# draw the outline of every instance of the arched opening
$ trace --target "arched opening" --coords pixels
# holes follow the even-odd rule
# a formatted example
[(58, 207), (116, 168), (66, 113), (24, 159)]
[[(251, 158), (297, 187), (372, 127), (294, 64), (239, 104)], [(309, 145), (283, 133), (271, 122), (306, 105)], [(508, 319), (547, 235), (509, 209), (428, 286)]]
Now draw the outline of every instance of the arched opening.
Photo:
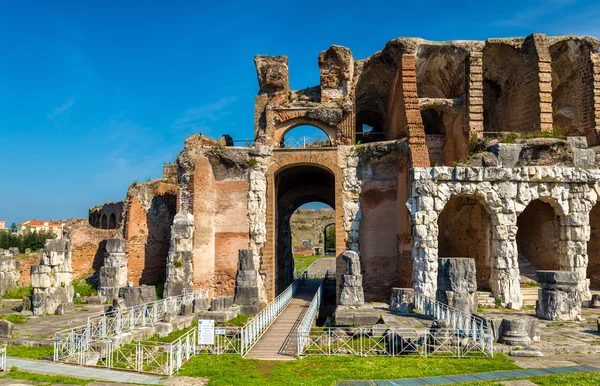
[(538, 199), (529, 203), (525, 209), (517, 218), (517, 233), (516, 238), (518, 254), (518, 263), (523, 301), (525, 306), (535, 305), (537, 298), (537, 279), (536, 274), (537, 270), (559, 270), (559, 260), (557, 255), (560, 232), (560, 218), (553, 207), (547, 202)]
[(285, 132), (279, 143), (279, 148), (308, 148), (331, 147), (333, 146), (332, 140), (324, 130), (315, 126), (307, 125), (298, 125)]
[(429, 152), (430, 162), (432, 166), (440, 165), (444, 165), (444, 148), (447, 131), (444, 122), (444, 112), (429, 108), (421, 111), (421, 115), (424, 127), (426, 144)]
[(538, 82), (531, 81), (532, 74), (537, 73), (536, 61), (529, 58), (525, 49), (526, 43), (522, 47), (505, 43), (487, 42), (483, 52), (483, 108), (484, 130), (491, 133), (508, 132), (533, 132), (540, 131), (539, 88)]
[(335, 255), (336, 249), (336, 227), (335, 223), (331, 223), (326, 225), (323, 231), (324, 243), (324, 251), (325, 255)]
[(489, 291), (490, 287), (492, 248), (492, 223), (490, 215), (484, 206), (475, 198), (463, 196), (450, 199), (438, 217), (438, 257), (465, 257), (474, 259), (476, 266), (477, 285), (479, 290)]
[(600, 204), (596, 204), (592, 209), (589, 216), (590, 232), (590, 238), (588, 242), (588, 256), (587, 277), (590, 281), (590, 289), (600, 290)]
[(563, 129), (570, 135), (590, 135), (589, 139), (593, 139), (594, 135), (593, 129), (595, 125), (594, 116), (594, 94), (593, 67), (590, 56), (592, 49), (589, 45), (579, 40), (565, 40), (550, 46), (552, 78), (552, 114), (554, 127)]
[[(275, 296), (280, 293), (291, 284), (294, 278), (294, 264), (293, 253), (294, 241), (292, 236), (291, 221), (292, 215), (302, 206), (309, 203), (317, 202), (335, 209), (335, 176), (328, 170), (319, 166), (303, 164), (286, 168), (278, 172), (275, 177), (276, 207), (275, 262)], [(320, 235), (322, 228), (321, 226), (316, 229)]]
[(103, 214), (101, 218), (101, 228), (104, 229), (108, 229), (108, 222), (107, 215), (105, 214)]
[[(335, 210), (328, 205), (321, 202), (314, 201), (304, 204), (294, 211), (290, 219), (290, 223), (291, 241), (294, 265), (294, 278), (298, 278), (302, 273), (306, 269), (315, 261), (326, 256), (327, 238), (323, 231), (328, 224), (335, 220)], [(335, 239), (335, 230), (332, 237)]]
[(380, 141), (384, 140), (385, 132), (383, 118), (379, 113), (367, 110), (368, 111), (361, 111), (356, 114), (356, 139), (357, 143), (366, 143)]
[(109, 218), (109, 222), (108, 227), (110, 229), (116, 229), (117, 227), (116, 219), (116, 215), (113, 213), (111, 213)]

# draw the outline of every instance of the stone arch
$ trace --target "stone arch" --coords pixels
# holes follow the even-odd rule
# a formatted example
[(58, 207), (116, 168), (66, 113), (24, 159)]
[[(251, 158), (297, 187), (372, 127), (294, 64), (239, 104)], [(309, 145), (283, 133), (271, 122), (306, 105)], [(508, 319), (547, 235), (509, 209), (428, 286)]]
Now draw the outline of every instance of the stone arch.
[(423, 44), (419, 46), (416, 55), (416, 70), (418, 98), (464, 98), (465, 88), (466, 64), (467, 50), (461, 47), (444, 44)]
[(323, 121), (317, 119), (313, 119), (305, 116), (300, 116), (279, 123), (275, 125), (274, 140), (274, 146), (279, 147), (286, 134), (290, 131), (299, 126), (312, 126), (322, 131), (328, 138), (331, 146), (335, 146), (337, 143), (337, 134), (338, 130), (333, 126)]
[(587, 243), (587, 251), (588, 259), (586, 271), (586, 276), (590, 281), (590, 289), (600, 289), (600, 203), (596, 203), (592, 208), (589, 214), (589, 240)]
[(326, 253), (331, 252), (335, 253), (335, 244), (333, 249), (328, 249), (327, 240), (327, 232), (328, 228), (332, 227), (333, 225), (334, 229), (335, 230), (336, 230), (335, 226), (337, 225), (334, 223), (328, 223), (323, 229), (323, 236), (324, 254), (328, 254)]
[(561, 219), (564, 215), (560, 206), (553, 200), (546, 197), (541, 197), (529, 201), (523, 211), (518, 214), (516, 239), (517, 245), (519, 273), (521, 283), (533, 280), (537, 281), (535, 273), (538, 269), (551, 270), (557, 270), (561, 268), (560, 247), (559, 249)]
[(493, 250), (493, 224), (491, 211), (483, 198), (472, 195), (456, 195), (448, 200), (439, 214), (437, 219), (438, 229), (438, 257), (466, 257), (474, 259), (476, 264), (477, 283), (478, 289), (487, 290), (491, 289), (491, 273)]
[[(317, 168), (321, 171), (321, 176), (330, 175), (332, 184), (331, 189), (332, 195), (326, 199), (307, 194), (297, 193), (289, 209), (293, 208), (289, 215), (298, 207), (300, 202), (321, 201), (331, 206), (335, 210), (336, 238), (336, 256), (340, 256), (345, 249), (346, 235), (344, 231), (343, 219), (344, 211), (342, 204), (342, 188), (343, 174), (337, 163), (337, 152), (333, 149), (326, 149), (298, 150), (293, 152), (275, 150), (273, 156), (273, 162), (267, 170), (267, 218), (266, 222), (267, 236), (262, 255), (262, 264), (261, 269), (266, 273), (265, 282), (267, 297), (269, 301), (274, 299), (285, 280), (277, 280), (278, 271), (277, 262), (278, 253), (282, 255), (277, 242), (279, 230), (279, 220), (285, 219), (286, 213), (282, 213), (278, 200), (278, 185), (281, 177), (294, 170), (310, 169), (318, 174)], [(338, 268), (344, 264), (339, 257), (337, 263)]]
[(108, 229), (108, 219), (106, 214), (102, 214), (101, 221), (101, 228), (104, 229)]
[(117, 228), (116, 215), (113, 213), (111, 213), (109, 217), (108, 228), (109, 229), (115, 229)]

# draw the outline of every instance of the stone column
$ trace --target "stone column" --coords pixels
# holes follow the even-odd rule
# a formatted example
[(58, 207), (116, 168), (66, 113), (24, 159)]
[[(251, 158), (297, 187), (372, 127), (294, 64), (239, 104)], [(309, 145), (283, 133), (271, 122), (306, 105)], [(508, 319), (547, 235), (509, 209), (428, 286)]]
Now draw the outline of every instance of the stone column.
[(258, 281), (258, 273), (255, 268), (252, 250), (239, 250), (238, 255), (238, 269), (236, 277), (235, 297), (234, 304), (241, 306), (240, 313), (248, 315), (256, 315), (264, 306), (260, 303)]
[(167, 264), (167, 276), (164, 293), (164, 297), (179, 295), (183, 293), (184, 289), (193, 289), (193, 252), (194, 216), (187, 212), (180, 212), (175, 216), (171, 230), (171, 238)]
[(342, 257), (346, 263), (346, 274), (342, 275), (342, 280), (340, 284), (340, 288), (338, 302), (338, 306), (360, 306), (364, 305), (364, 293), (362, 285), (362, 278), (359, 255), (353, 251), (345, 251), (342, 255)]
[(112, 238), (107, 240), (106, 245), (106, 251), (103, 265), (100, 269), (100, 281), (99, 294), (106, 300), (112, 300), (118, 298), (119, 288), (127, 285), (127, 268), (126, 241), (122, 239)]
[(492, 258), (491, 273), (491, 288), (495, 298), (501, 300), (503, 306), (513, 309), (521, 309), (523, 302), (520, 287), (518, 263), (518, 252), (516, 240), (517, 227), (516, 224), (516, 214), (514, 213), (501, 213), (497, 215), (497, 221), (494, 222), (492, 248), (494, 254)]
[(73, 304), (74, 290), (72, 285), (73, 273), (71, 262), (71, 243), (69, 239), (64, 238), (62, 239), (50, 239), (46, 241), (42, 258), (39, 265), (30, 266), (31, 282), (33, 288), (32, 309), (34, 315), (41, 315), (58, 313), (61, 314), (73, 308)]
[(20, 263), (15, 257), (3, 256), (2, 257), (0, 253), (0, 296), (5, 294), (8, 291), (18, 286), (20, 278)]

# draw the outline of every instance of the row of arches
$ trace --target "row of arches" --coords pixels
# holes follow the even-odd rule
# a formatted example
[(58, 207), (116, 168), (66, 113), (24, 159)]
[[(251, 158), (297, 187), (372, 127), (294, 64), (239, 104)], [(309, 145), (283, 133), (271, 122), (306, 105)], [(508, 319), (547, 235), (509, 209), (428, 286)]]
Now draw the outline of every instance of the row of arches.
[(117, 229), (121, 221), (121, 215), (118, 216), (114, 213), (101, 213), (100, 211), (90, 214), (89, 223), (94, 227), (102, 229)]
[[(490, 210), (481, 200), (470, 196), (458, 196), (449, 200), (438, 217), (438, 257), (472, 257), (476, 263), (478, 290), (491, 291), (492, 260), (494, 257), (493, 222)], [(554, 205), (539, 198), (530, 202), (518, 216), (516, 238), (520, 284), (524, 286), (537, 281), (536, 270), (556, 270), (565, 269), (563, 252), (559, 244), (561, 240), (561, 221), (566, 222), (564, 214), (558, 205)], [(594, 207), (590, 214), (590, 237), (588, 243), (588, 254), (587, 277), (590, 281), (590, 288), (600, 288), (600, 204)]]

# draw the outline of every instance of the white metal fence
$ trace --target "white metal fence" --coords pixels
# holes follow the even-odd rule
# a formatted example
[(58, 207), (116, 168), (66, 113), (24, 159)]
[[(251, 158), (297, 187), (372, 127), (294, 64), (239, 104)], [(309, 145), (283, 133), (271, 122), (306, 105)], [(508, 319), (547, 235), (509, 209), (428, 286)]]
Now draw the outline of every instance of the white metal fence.
[(460, 358), (470, 356), (493, 356), (493, 339), (489, 336), (484, 339), (473, 340), (463, 334), (460, 330), (450, 329), (431, 329), (372, 327), (374, 328), (312, 328), (302, 333), (302, 344), (299, 348), (298, 355), (323, 355), (328, 356), (335, 355), (346, 356), (350, 355), (359, 356), (394, 356), (419, 355), (425, 357), (440, 355)]
[(298, 328), (297, 337), (298, 344), (297, 345), (297, 354), (300, 355), (303, 353), (305, 343), (310, 334), (310, 330), (314, 321), (315, 320), (322, 301), (323, 296), (324, 282), (321, 282), (319, 287), (313, 298), (307, 311), (302, 319)]
[(118, 335), (141, 327), (152, 326), (157, 322), (161, 321), (166, 314), (179, 314), (183, 303), (191, 302), (196, 298), (205, 298), (208, 293), (205, 289), (183, 291), (184, 294), (136, 306), (101, 314), (93, 315), (88, 317), (87, 324), (55, 333), (54, 348), (54, 361), (71, 357), (82, 357), (79, 351), (87, 349), (89, 343), (99, 340), (110, 339)]
[(478, 340), (490, 338), (493, 343), (493, 334), (492, 329), (488, 328), (485, 320), (472, 314), (466, 313), (445, 304), (434, 299), (426, 297), (419, 293), (415, 293), (415, 305), (416, 309), (433, 319), (445, 320), (449, 322), (451, 328), (459, 331), (464, 335), (474, 340)]
[(5, 346), (0, 347), (0, 369), (1, 371), (5, 371), (6, 369), (6, 360), (7, 344), (3, 345)]
[(322, 147), (332, 147), (331, 142), (328, 136), (301, 136), (297, 137), (291, 136), (285, 136), (282, 140), (280, 144), (280, 148), (299, 148)]

